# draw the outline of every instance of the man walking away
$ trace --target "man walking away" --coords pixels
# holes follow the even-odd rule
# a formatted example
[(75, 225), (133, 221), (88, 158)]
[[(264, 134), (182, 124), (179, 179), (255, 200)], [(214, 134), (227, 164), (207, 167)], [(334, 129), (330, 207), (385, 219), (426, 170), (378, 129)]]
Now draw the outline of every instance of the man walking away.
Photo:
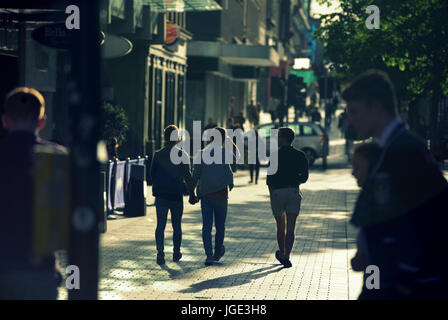
[(55, 300), (61, 277), (57, 270), (55, 255), (48, 256), (38, 261), (32, 260), (32, 237), (33, 223), (40, 223), (37, 221), (33, 222), (32, 192), (33, 182), (30, 173), (33, 167), (32, 150), (35, 145), (46, 145), (61, 152), (67, 153), (66, 149), (60, 146), (42, 139), (38, 136), (39, 132), (45, 125), (45, 102), (43, 97), (36, 89), (21, 87), (15, 89), (7, 95), (4, 105), (4, 114), (1, 121), (8, 133), (0, 142), (0, 220), (0, 299), (33, 299)]
[[(170, 125), (164, 129), (165, 147), (155, 152), (150, 170), (150, 175), (153, 182), (152, 192), (155, 197), (155, 201), (157, 220), (157, 225), (155, 234), (157, 251), (157, 263), (161, 265), (165, 264), (164, 243), (164, 234), (167, 221), (168, 210), (171, 212), (171, 221), (173, 229), (173, 261), (176, 262), (180, 260), (182, 256), (180, 249), (182, 237), (181, 221), (183, 213), (183, 196), (187, 191), (185, 184), (187, 184), (190, 198), (194, 197), (194, 193), (193, 182), (190, 170), (189, 157), (187, 153), (175, 146), (180, 140), (178, 134), (178, 128), (174, 125)], [(173, 164), (170, 157), (173, 147), (184, 161), (179, 164)], [(174, 141), (169, 140), (172, 135), (179, 138)]]
[(279, 248), (275, 255), (277, 259), (281, 263), (286, 267), (291, 267), (290, 254), (292, 250), (295, 239), (295, 228), (296, 220), (299, 214), (302, 198), (299, 186), (307, 181), (309, 174), (308, 161), (304, 152), (292, 147), (292, 143), (295, 137), (295, 132), (291, 128), (281, 127), (278, 132), (278, 169), (275, 174), (267, 176), (267, 185), (269, 186), (271, 206), (277, 225), (277, 240)]

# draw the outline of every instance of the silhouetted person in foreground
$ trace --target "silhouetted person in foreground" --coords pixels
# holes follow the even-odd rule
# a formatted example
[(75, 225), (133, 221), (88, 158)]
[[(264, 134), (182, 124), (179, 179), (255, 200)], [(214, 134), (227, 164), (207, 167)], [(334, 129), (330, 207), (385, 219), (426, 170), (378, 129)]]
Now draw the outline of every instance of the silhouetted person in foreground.
[(307, 181), (309, 173), (308, 161), (304, 152), (291, 146), (295, 136), (295, 132), (291, 128), (281, 127), (278, 132), (278, 149), (277, 153), (278, 163), (278, 169), (275, 174), (267, 176), (267, 184), (269, 188), (271, 205), (272, 210), (277, 226), (277, 240), (279, 248), (275, 255), (277, 259), (281, 263), (286, 267), (291, 267), (290, 254), (292, 250), (295, 239), (295, 230), (296, 220), (299, 214), (302, 198), (299, 186)]
[[(369, 175), (371, 173), (381, 154), (381, 149), (377, 143), (365, 143), (357, 146), (356, 147), (353, 153), (353, 169), (352, 173), (356, 180), (359, 187), (363, 187), (366, 182)], [(351, 261), (352, 269), (355, 271), (365, 271), (368, 265), (367, 262), (368, 261), (365, 237), (361, 228), (358, 233), (356, 241), (357, 245), (357, 252)]]
[(393, 85), (388, 77), (384, 72), (373, 70), (359, 75), (343, 93), (343, 97), (346, 101), (349, 119), (360, 138), (374, 137), (381, 148), (381, 155), (368, 176), (359, 195), (351, 221), (356, 226), (362, 229), (366, 245), (367, 264), (377, 266), (380, 272), (377, 289), (365, 283), (359, 299), (422, 299), (447, 298), (447, 277), (448, 267), (446, 254), (447, 242), (446, 238), (448, 186), (434, 159), (427, 148), (425, 142), (409, 131), (405, 124), (398, 118), (396, 97)]
[(60, 283), (61, 277), (57, 270), (55, 254), (45, 257), (37, 261), (33, 258), (33, 225), (40, 222), (33, 219), (33, 192), (34, 182), (31, 174), (33, 166), (32, 154), (34, 145), (44, 145), (64, 153), (68, 152), (65, 148), (40, 138), (38, 134), (45, 124), (45, 102), (43, 97), (36, 89), (21, 87), (9, 93), (5, 100), (2, 121), (4, 127), (8, 132), (7, 136), (0, 141), (0, 276), (0, 299), (38, 299), (53, 300), (57, 298), (57, 288)]

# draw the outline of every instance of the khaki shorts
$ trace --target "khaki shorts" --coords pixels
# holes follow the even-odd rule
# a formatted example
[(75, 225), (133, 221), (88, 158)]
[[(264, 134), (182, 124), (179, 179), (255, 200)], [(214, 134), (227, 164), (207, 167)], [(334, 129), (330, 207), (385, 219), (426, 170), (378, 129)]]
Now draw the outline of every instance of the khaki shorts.
[(298, 188), (281, 188), (273, 190), (270, 194), (271, 205), (272, 211), (274, 216), (281, 216), (285, 211), (287, 215), (298, 215), (300, 210), (301, 202), (302, 196), (301, 198), (300, 192)]

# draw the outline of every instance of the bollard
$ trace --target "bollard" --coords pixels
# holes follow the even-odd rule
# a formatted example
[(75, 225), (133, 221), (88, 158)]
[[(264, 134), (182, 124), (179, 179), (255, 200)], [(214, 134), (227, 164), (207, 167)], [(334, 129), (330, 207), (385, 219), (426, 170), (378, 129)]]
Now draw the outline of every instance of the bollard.
[(126, 199), (126, 204), (124, 210), (124, 215), (127, 217), (133, 217), (146, 216), (146, 169), (145, 165), (136, 165), (134, 164), (130, 166), (130, 177)]

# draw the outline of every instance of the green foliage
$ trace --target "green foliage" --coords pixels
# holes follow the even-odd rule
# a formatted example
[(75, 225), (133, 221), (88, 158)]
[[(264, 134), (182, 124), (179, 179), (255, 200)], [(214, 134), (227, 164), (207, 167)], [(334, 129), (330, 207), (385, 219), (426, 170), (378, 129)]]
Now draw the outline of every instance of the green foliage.
[[(342, 12), (323, 16), (322, 25), (315, 33), (315, 37), (324, 44), (324, 56), (332, 62), (332, 71), (345, 82), (358, 74), (368, 69), (374, 68), (384, 70), (388, 72), (395, 84), (399, 96), (408, 100), (414, 100), (418, 97), (430, 98), (434, 95), (448, 94), (448, 0), (411, 0), (401, 1), (379, 0), (340, 0)], [(373, 4), (380, 8), (380, 29), (367, 29), (365, 22), (369, 14), (365, 12), (366, 7)], [(328, 3), (332, 0), (320, 0), (321, 3)]]
[(104, 123), (102, 133), (102, 138), (107, 141), (111, 138), (116, 137), (120, 146), (126, 139), (126, 135), (129, 129), (129, 121), (125, 111), (122, 107), (108, 103), (104, 103), (103, 108)]

